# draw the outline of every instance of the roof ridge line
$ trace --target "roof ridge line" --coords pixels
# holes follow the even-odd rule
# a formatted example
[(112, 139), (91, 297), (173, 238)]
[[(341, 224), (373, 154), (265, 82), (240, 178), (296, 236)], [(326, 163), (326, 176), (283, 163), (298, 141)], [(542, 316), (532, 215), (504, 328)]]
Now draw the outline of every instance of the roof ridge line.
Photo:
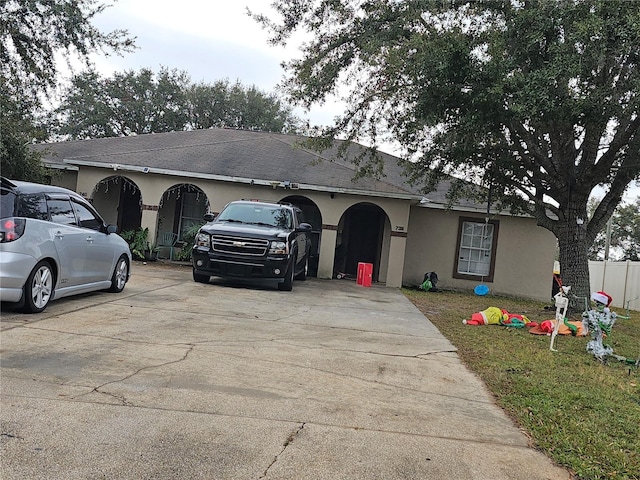
[[(76, 157), (70, 156), (65, 158), (86, 158), (106, 156), (127, 155), (127, 154), (160, 151), (165, 151), (177, 149), (181, 149), (198, 147), (210, 145), (218, 145), (251, 141), (255, 139), (239, 139), (237, 140), (229, 140), (217, 142), (208, 142), (195, 144), (183, 145), (169, 146), (158, 148), (151, 148), (132, 150), (121, 152), (100, 153), (89, 155), (85, 155), (81, 157)], [(128, 138), (126, 137), (104, 137), (101, 139)], [(98, 139), (87, 139), (90, 140), (100, 140)], [(174, 132), (166, 132), (170, 134)], [(57, 144), (61, 142), (53, 142)], [(40, 145), (46, 145), (45, 143)]]

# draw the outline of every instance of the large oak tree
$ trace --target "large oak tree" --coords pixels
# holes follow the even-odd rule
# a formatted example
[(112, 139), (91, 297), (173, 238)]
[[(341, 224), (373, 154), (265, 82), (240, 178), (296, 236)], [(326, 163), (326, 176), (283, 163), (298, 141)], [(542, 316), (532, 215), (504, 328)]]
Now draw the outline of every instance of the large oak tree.
[[(348, 107), (332, 126), (323, 129), (324, 136), (368, 140), (373, 146), (390, 138), (404, 146), (411, 180), (421, 182), (427, 192), (447, 174), (492, 187), (494, 200), (502, 207), (534, 215), (539, 225), (551, 231), (558, 239), (563, 280), (576, 295), (589, 296), (588, 249), (617, 206), (630, 181), (640, 178), (639, 98), (640, 7), (637, 2), (606, 0), (504, 0), (500, 1), (418, 0), (275, 0), (273, 18), (254, 14), (271, 32), (274, 44), (286, 44), (295, 31), (305, 31), (308, 39), (300, 48), (301, 56), (286, 64), (285, 87), (293, 100), (308, 107), (341, 92)], [(600, 184), (607, 191), (589, 219), (586, 205), (593, 189)]]
[(129, 71), (120, 73), (116, 72), (112, 77), (103, 77), (92, 69), (73, 76), (69, 85), (63, 89), (61, 103), (57, 109), (58, 119), (57, 133), (75, 139), (85, 139), (165, 132), (182, 130), (187, 121), (186, 93), (189, 83), (189, 79), (186, 73), (163, 68), (157, 75), (150, 69), (143, 68), (139, 72)]
[(47, 133), (42, 118), (44, 114), (43, 103), (56, 87), (60, 66), (58, 54), (67, 59), (78, 58), (86, 64), (90, 64), (90, 54), (98, 52), (105, 53), (130, 51), (134, 46), (133, 41), (123, 29), (104, 33), (92, 25), (93, 17), (103, 11), (106, 5), (96, 0), (0, 0), (0, 166), (2, 175), (21, 180), (45, 181), (47, 172), (42, 167), (39, 154), (29, 149), (28, 144), (46, 137)]

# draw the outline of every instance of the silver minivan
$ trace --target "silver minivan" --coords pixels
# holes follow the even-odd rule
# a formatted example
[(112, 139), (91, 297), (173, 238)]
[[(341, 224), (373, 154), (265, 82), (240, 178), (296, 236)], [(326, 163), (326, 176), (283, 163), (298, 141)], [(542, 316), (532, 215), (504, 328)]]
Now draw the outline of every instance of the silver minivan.
[(99, 290), (122, 292), (130, 275), (131, 255), (128, 243), (117, 234), (116, 225), (107, 225), (89, 202), (73, 191), (59, 187), (11, 180), (0, 176), (0, 301), (19, 304), (26, 313), (41, 313), (53, 299)]

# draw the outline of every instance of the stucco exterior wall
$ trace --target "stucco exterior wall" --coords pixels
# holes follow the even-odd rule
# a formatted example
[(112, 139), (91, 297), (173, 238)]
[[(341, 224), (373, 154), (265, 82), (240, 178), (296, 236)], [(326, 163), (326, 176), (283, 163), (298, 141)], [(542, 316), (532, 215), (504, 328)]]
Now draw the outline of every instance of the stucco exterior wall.
[[(493, 282), (483, 281), (493, 293), (524, 297), (544, 301), (551, 300), (552, 276), (556, 242), (554, 236), (547, 230), (537, 226), (534, 219), (498, 215), (499, 225), (494, 278)], [(421, 207), (413, 207), (411, 211), (404, 266), (403, 285), (420, 285), (425, 272), (436, 271), (439, 279), (438, 287), (472, 291), (481, 281), (481, 277), (477, 281), (452, 278), (455, 264), (459, 217), (477, 217), (480, 221), (484, 221), (484, 215), (462, 212), (430, 209)]]
[(164, 193), (171, 188), (183, 184), (190, 184), (199, 187), (208, 198), (210, 211), (217, 213), (229, 202), (240, 199), (259, 199), (269, 201), (280, 201), (289, 196), (303, 196), (314, 202), (320, 211), (322, 218), (323, 230), (320, 242), (320, 255), (318, 269), (318, 278), (331, 278), (333, 274), (334, 251), (336, 240), (336, 229), (344, 213), (352, 206), (363, 203), (376, 205), (382, 209), (386, 215), (382, 246), (379, 280), (392, 287), (398, 287), (402, 285), (403, 274), (402, 269), (405, 259), (404, 245), (409, 222), (410, 200), (326, 192), (311, 190), (293, 190), (268, 186), (228, 182), (179, 176), (148, 174), (136, 171), (118, 170), (83, 166), (78, 174), (77, 186), (71, 187), (88, 198), (92, 197), (95, 188), (98, 183), (116, 175), (121, 175), (137, 186), (141, 193), (142, 211), (141, 227), (149, 229), (149, 242), (154, 243), (158, 220), (158, 208)]
[[(418, 285), (427, 271), (437, 271), (440, 287), (467, 290), (472, 290), (483, 279), (471, 280), (453, 278), (455, 264), (459, 217), (475, 217), (484, 222), (484, 215), (411, 206), (410, 200), (308, 190), (289, 190), (284, 188), (192, 178), (181, 176), (147, 174), (131, 171), (113, 171), (104, 168), (82, 167), (78, 174), (77, 186), (68, 186), (90, 198), (97, 183), (114, 175), (123, 175), (140, 189), (142, 202), (142, 227), (148, 227), (153, 242), (158, 220), (158, 207), (163, 194), (171, 188), (181, 184), (190, 184), (199, 187), (206, 195), (212, 212), (219, 212), (228, 202), (242, 198), (280, 201), (289, 196), (303, 196), (314, 202), (321, 213), (323, 229), (320, 241), (320, 255), (317, 276), (321, 278), (332, 278), (337, 229), (341, 219), (349, 208), (362, 203), (377, 205), (386, 215), (378, 280), (388, 286)], [(556, 242), (554, 236), (546, 230), (536, 226), (533, 219), (498, 215), (499, 226), (494, 277), (494, 282), (484, 281), (494, 293), (520, 296), (546, 301), (551, 298), (552, 273)]]
[(55, 169), (54, 174), (51, 179), (51, 184), (57, 186), (63, 187), (71, 190), (76, 191), (78, 171), (74, 169), (64, 170), (66, 169)]

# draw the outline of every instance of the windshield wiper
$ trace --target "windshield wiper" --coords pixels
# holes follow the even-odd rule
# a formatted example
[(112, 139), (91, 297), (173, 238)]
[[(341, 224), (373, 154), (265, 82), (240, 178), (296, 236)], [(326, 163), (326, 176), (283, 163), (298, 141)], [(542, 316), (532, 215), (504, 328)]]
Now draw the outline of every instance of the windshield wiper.
[(268, 223), (260, 222), (244, 222), (251, 225), (265, 226), (270, 227), (274, 227), (274, 225)]

